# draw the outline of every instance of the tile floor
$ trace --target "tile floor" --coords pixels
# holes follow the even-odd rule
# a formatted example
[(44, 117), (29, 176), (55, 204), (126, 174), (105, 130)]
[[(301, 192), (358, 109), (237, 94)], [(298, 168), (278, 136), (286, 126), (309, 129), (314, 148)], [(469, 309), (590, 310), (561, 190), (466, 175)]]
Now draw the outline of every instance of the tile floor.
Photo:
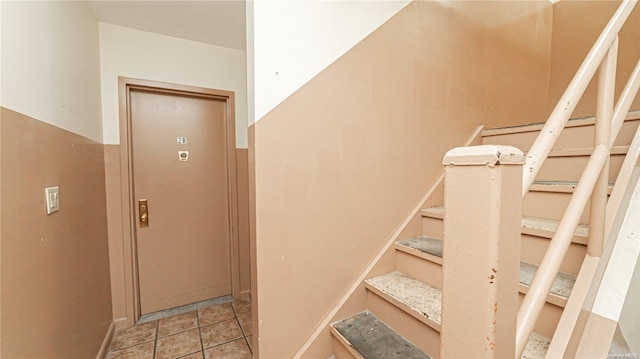
[(137, 325), (116, 333), (111, 344), (107, 359), (219, 359), (252, 359), (251, 347), (252, 333), (251, 307), (249, 302), (236, 300), (228, 303), (219, 304)]

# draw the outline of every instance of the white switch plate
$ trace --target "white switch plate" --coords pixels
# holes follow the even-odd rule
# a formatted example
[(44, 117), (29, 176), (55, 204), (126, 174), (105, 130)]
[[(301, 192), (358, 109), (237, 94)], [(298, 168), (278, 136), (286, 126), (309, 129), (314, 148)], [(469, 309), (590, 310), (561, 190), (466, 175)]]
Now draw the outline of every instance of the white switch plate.
[(53, 187), (45, 188), (46, 203), (47, 209), (47, 214), (50, 214), (59, 210), (59, 190), (58, 186)]

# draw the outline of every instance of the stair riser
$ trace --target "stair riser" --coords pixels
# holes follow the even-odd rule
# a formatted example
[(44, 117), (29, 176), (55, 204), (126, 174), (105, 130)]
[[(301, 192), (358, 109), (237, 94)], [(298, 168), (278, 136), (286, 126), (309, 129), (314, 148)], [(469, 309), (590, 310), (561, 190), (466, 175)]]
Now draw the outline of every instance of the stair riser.
[[(579, 148), (588, 148), (593, 146), (593, 136), (594, 126), (581, 126), (579, 127), (569, 127), (564, 129), (554, 147), (556, 149)], [(539, 134), (539, 131), (532, 132), (512, 133), (483, 137), (483, 144), (493, 144), (514, 146), (524, 151), (528, 151)], [(614, 143), (614, 146), (625, 145), (629, 145), (637, 127), (639, 121), (626, 121), (623, 125), (620, 134)]]
[[(566, 157), (550, 157), (545, 161), (538, 174), (535, 180), (542, 181), (570, 181), (577, 182), (580, 178), (589, 159), (589, 156), (568, 156)], [(624, 155), (612, 155), (610, 160), (609, 183), (614, 183), (621, 166), (624, 160)]]
[(354, 355), (346, 348), (347, 344), (343, 344), (340, 340), (336, 338), (335, 334), (332, 331), (332, 346), (333, 354), (336, 359), (363, 359), (362, 355)]
[(431, 238), (443, 240), (444, 236), (444, 223), (442, 219), (433, 218), (429, 217), (423, 217), (422, 222), (422, 231), (423, 235)]
[(440, 341), (439, 332), (430, 327), (372, 292), (367, 291), (367, 308), (382, 321), (394, 329), (399, 334), (430, 355), (435, 359), (440, 359)]
[[(536, 324), (534, 331), (548, 338), (552, 338), (560, 318), (562, 314), (562, 308), (555, 305), (546, 302)], [(524, 298), (524, 296), (521, 292), (519, 295), (519, 306)]]
[[(524, 234), (521, 235), (521, 261), (531, 264), (539, 265), (551, 239)], [(572, 274), (576, 274), (579, 270), (586, 252), (586, 246), (581, 244), (572, 243), (563, 263), (561, 267), (561, 271)], [(432, 238), (443, 239), (443, 220), (427, 217), (423, 217), (423, 234)], [(434, 285), (436, 287), (441, 289), (441, 286)]]
[[(527, 235), (522, 235), (521, 248), (521, 261), (526, 263), (539, 265), (549, 245), (550, 239)], [(562, 264), (560, 271), (571, 274), (577, 274), (579, 271), (586, 253), (586, 246), (581, 244), (572, 243)]]
[[(571, 197), (571, 193), (539, 192), (532, 192), (534, 191), (528, 193), (523, 202), (522, 215), (526, 216), (551, 219), (559, 221), (563, 216)], [(588, 223), (589, 217), (589, 205), (587, 202), (587, 205), (581, 216), (580, 223)]]
[(396, 251), (397, 261), (397, 270), (423, 282), (435, 288), (442, 289), (442, 268), (439, 264), (431, 262), (404, 252)]

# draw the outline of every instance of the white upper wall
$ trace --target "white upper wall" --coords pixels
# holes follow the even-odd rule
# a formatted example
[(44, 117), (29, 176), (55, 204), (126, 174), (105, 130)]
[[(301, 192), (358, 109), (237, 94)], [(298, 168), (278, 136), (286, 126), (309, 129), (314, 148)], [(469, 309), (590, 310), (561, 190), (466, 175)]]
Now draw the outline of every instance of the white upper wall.
[(119, 144), (118, 76), (188, 85), (235, 92), (236, 115), (236, 147), (246, 149), (248, 142), (247, 136), (246, 57), (244, 51), (236, 50), (123, 27), (99, 22), (102, 89), (104, 144)]
[(249, 109), (250, 113), (256, 112), (249, 121), (250, 124), (260, 119), (298, 89), (407, 5), (411, 0), (363, 1), (314, 1), (310, 0), (298, 1), (289, 0), (283, 1), (258, 0), (247, 3), (247, 47), (249, 63), (254, 65), (248, 70), (249, 78), (249, 88), (254, 87), (255, 109)]
[(98, 24), (85, 1), (2, 1), (1, 24), (0, 34), (1, 38), (1, 105), (5, 107), (96, 141), (102, 142), (102, 133), (98, 31)]

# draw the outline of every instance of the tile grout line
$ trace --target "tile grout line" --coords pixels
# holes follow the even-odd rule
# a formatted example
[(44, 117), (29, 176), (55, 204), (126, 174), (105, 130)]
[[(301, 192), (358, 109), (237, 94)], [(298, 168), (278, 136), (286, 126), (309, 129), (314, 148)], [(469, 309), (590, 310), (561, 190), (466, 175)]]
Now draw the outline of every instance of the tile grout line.
[(156, 320), (155, 323), (155, 336), (154, 340), (153, 357), (154, 359), (156, 358), (157, 350), (158, 337), (159, 327), (159, 320)]
[(196, 315), (197, 325), (201, 347), (202, 358), (204, 359), (205, 358), (204, 345), (202, 337), (200, 322), (199, 315), (200, 317), (200, 309), (196, 310)]
[[(244, 338), (245, 343), (250, 351), (250, 352), (253, 357), (253, 351), (251, 345), (249, 345), (249, 344), (246, 333), (244, 328), (240, 322), (238, 316), (234, 303), (235, 303), (235, 299), (233, 303), (232, 301), (232, 307), (235, 315), (236, 321), (237, 321), (243, 335), (243, 340)], [(240, 314), (244, 314), (246, 313), (242, 313)]]
[[(253, 356), (253, 352), (248, 340), (246, 331), (240, 321), (239, 314), (247, 314), (245, 313), (239, 313), (233, 301), (229, 303), (232, 309), (233, 318), (238, 326), (241, 330), (241, 338), (221, 342), (213, 346), (214, 347), (225, 345), (239, 339), (244, 339), (243, 341)], [(159, 352), (159, 335), (160, 319), (156, 319), (147, 323), (153, 323), (154, 327), (154, 332), (151, 340), (147, 341), (147, 343), (153, 342), (153, 347), (151, 353), (153, 359), (157, 359)], [(195, 352), (186, 355), (185, 357), (199, 353), (201, 354), (203, 359), (205, 358), (205, 349), (202, 334), (202, 324), (200, 318), (200, 310), (205, 308), (195, 309), (196, 322), (198, 333), (198, 338), (201, 345), (201, 349)], [(169, 337), (189, 331), (189, 328), (163, 337), (161, 338)], [(123, 350), (143, 344), (145, 342), (118, 349)], [(179, 313), (166, 318), (187, 314), (188, 313)], [(113, 352), (111, 344), (107, 355)], [(224, 321), (224, 319), (215, 323), (211, 323), (208, 325), (213, 325)], [(136, 325), (145, 323), (136, 323)]]

